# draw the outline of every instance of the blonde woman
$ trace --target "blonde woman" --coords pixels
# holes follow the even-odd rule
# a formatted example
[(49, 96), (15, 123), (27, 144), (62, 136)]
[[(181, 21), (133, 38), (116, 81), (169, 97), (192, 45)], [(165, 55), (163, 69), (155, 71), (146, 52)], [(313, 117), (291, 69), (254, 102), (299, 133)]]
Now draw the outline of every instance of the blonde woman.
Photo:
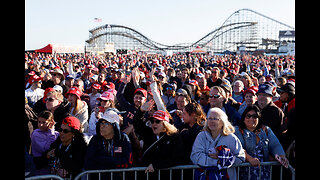
[(57, 130), (61, 126), (63, 119), (67, 116), (68, 116), (70, 109), (70, 103), (66, 100), (64, 98), (61, 92), (55, 91), (56, 90), (51, 90), (43, 97), (47, 97), (44, 99), (45, 101), (46, 110), (48, 110), (52, 112), (54, 116), (54, 119), (56, 123), (55, 126), (55, 130)]
[[(151, 180), (153, 177), (157, 177), (155, 170), (175, 166), (181, 164), (183, 157), (183, 143), (177, 129), (173, 125), (169, 123), (169, 114), (165, 111), (159, 110), (154, 112), (152, 117), (148, 118), (151, 123), (151, 130), (146, 129), (145, 132), (144, 151), (142, 159), (143, 160), (143, 164), (147, 166), (145, 172), (151, 172)], [(162, 178), (167, 177), (168, 174), (164, 173), (160, 173)]]
[[(209, 110), (207, 116), (207, 120), (204, 127), (202, 132), (199, 133), (193, 145), (192, 150), (190, 157), (193, 163), (202, 167), (212, 167), (217, 170), (213, 172), (220, 172), (214, 175), (220, 176), (222, 174), (227, 175), (232, 179), (236, 179), (236, 169), (231, 166), (236, 165), (241, 163), (245, 161), (245, 153), (240, 141), (234, 134), (235, 130), (234, 128), (228, 120), (228, 116), (226, 115), (224, 111), (216, 107)], [(227, 152), (230, 154), (224, 155), (226, 154), (221, 155), (222, 152)], [(229, 157), (225, 159), (220, 157), (220, 156)]]

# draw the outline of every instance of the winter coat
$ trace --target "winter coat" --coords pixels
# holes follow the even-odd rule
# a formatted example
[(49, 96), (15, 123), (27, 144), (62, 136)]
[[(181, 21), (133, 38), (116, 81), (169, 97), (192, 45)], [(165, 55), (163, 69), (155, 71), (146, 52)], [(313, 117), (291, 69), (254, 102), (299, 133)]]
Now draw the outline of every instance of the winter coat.
[[(203, 126), (199, 126), (196, 122), (191, 128), (188, 124), (183, 124), (183, 125), (179, 130), (181, 138), (182, 137), (184, 148), (185, 153), (185, 157), (183, 158), (184, 162), (184, 164), (192, 164), (191, 159), (190, 161), (190, 156), (192, 149), (192, 147), (197, 136), (202, 130), (203, 128)], [(187, 130), (182, 131), (185, 127)]]
[[(115, 134), (113, 140), (107, 140), (101, 135), (100, 130), (100, 119), (96, 126), (96, 134), (91, 138), (85, 158), (84, 169), (89, 170), (105, 169), (128, 168), (132, 167), (132, 150), (130, 141), (128, 137), (125, 133), (121, 132), (118, 123), (112, 123), (113, 129)], [(112, 148), (107, 147), (110, 145)], [(110, 149), (110, 151), (107, 150)]]
[(171, 167), (176, 166), (182, 164), (183, 158), (184, 153), (183, 142), (180, 135), (178, 134), (168, 135), (164, 133), (160, 133), (159, 139), (157, 142), (156, 138), (155, 134), (149, 136), (154, 136), (156, 141), (152, 143), (156, 142), (155, 144), (150, 144), (147, 142), (145, 142), (146, 147), (148, 147), (148, 148), (144, 153), (142, 158), (145, 165), (147, 166), (152, 163), (154, 169), (159, 169)]
[[(282, 145), (284, 143), (283, 138), (282, 132), (284, 127), (283, 128), (284, 118), (284, 114), (280, 108), (276, 106), (273, 102), (270, 102), (265, 108), (261, 109), (261, 122), (262, 124), (267, 126), (270, 127), (279, 140)], [(258, 101), (254, 104), (258, 105)]]
[(81, 134), (81, 135), (76, 136), (69, 146), (63, 146), (60, 138), (57, 138), (50, 146), (49, 150), (46, 151), (46, 153), (53, 149), (55, 149), (55, 157), (51, 159), (51, 163), (54, 158), (56, 162), (60, 162), (60, 167), (61, 169), (65, 169), (67, 171), (72, 175), (72, 179), (74, 179), (82, 170), (84, 162), (84, 160), (87, 148), (87, 145)]

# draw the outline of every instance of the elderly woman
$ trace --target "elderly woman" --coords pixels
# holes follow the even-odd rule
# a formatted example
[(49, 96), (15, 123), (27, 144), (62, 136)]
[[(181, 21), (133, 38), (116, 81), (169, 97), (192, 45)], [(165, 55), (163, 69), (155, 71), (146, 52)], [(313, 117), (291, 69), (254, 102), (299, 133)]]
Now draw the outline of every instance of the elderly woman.
[[(228, 120), (228, 116), (219, 108), (212, 108), (208, 111), (207, 120), (205, 123), (204, 131), (200, 132), (194, 142), (190, 158), (194, 164), (196, 164), (202, 167), (212, 167), (207, 175), (211, 176), (213, 172), (213, 174), (217, 176), (228, 175), (232, 179), (236, 179), (236, 170), (232, 165), (237, 165), (245, 161), (245, 153), (240, 141), (234, 134), (234, 128)], [(221, 158), (222, 155), (225, 158)]]
[(59, 138), (51, 144), (49, 149), (46, 154), (48, 159), (52, 162), (52, 166), (51, 173), (58, 175), (64, 178), (69, 178), (73, 179), (82, 171), (87, 145), (84, 140), (83, 135), (80, 131), (80, 122), (77, 118), (72, 116), (67, 116), (69, 117), (64, 118), (61, 125), (58, 130), (59, 134)]
[[(235, 128), (235, 134), (239, 139), (242, 145), (245, 150), (246, 157), (246, 161), (250, 163), (253, 167), (250, 168), (250, 175), (251, 179), (257, 179), (259, 176), (259, 168), (256, 166), (260, 166), (260, 163), (263, 162), (269, 161), (270, 156), (274, 157), (276, 154), (280, 156), (283, 164), (288, 164), (288, 161), (285, 156), (285, 153), (279, 141), (270, 128), (261, 124), (261, 112), (257, 105), (249, 105), (248, 106), (243, 113), (238, 127)], [(270, 166), (265, 166), (261, 168), (261, 179), (270, 179)], [(240, 176), (244, 179), (248, 179), (248, 169), (249, 168), (245, 167), (240, 169)]]

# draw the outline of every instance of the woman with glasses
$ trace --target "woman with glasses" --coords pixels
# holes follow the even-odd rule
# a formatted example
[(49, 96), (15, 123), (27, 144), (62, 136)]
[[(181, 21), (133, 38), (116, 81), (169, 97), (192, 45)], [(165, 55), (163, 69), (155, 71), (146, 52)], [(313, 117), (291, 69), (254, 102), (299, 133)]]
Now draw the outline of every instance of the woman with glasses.
[[(261, 110), (255, 105), (248, 105), (243, 113), (238, 127), (235, 128), (235, 134), (239, 139), (242, 145), (245, 150), (246, 157), (246, 161), (250, 163), (254, 167), (250, 167), (250, 175), (251, 179), (258, 179), (259, 175), (259, 167), (261, 162), (271, 161), (270, 157), (275, 157), (277, 153), (280, 157), (281, 163), (288, 164), (288, 161), (285, 156), (285, 153), (279, 141), (272, 131), (268, 126), (262, 125), (261, 120)], [(261, 169), (261, 179), (270, 179), (270, 166), (262, 166)], [(248, 167), (240, 168), (240, 177), (244, 179), (248, 179)]]
[[(119, 123), (116, 119), (119, 115), (114, 111), (110, 110), (103, 114), (96, 124), (96, 135), (93, 136), (90, 141), (85, 158), (84, 169), (87, 170), (112, 169), (123, 168), (130, 168), (132, 165), (132, 149), (130, 141), (128, 137), (125, 133), (120, 131)], [(110, 179), (110, 173), (103, 173), (101, 179)], [(116, 180), (119, 175), (120, 174), (114, 173), (113, 175)], [(96, 176), (91, 176), (91, 178), (99, 178)]]
[(51, 167), (51, 174), (55, 174), (61, 177), (74, 179), (82, 170), (84, 162), (85, 152), (86, 154), (87, 145), (83, 137), (83, 135), (80, 131), (80, 122), (77, 118), (72, 116), (67, 116), (69, 117), (64, 118), (61, 125), (58, 129), (59, 134), (59, 138), (51, 144), (49, 149), (46, 154), (46, 157), (49, 159)]
[(46, 110), (47, 110), (51, 111), (54, 115), (54, 119), (56, 123), (55, 128), (56, 131), (61, 125), (63, 120), (69, 113), (71, 104), (63, 97), (62, 93), (54, 90), (50, 91), (46, 94), (45, 102)]
[[(192, 150), (190, 157), (193, 163), (200, 166), (204, 170), (206, 168), (207, 172), (206, 176), (210, 179), (213, 179), (213, 175), (222, 178), (222, 175), (231, 177), (229, 179), (236, 179), (237, 175), (236, 170), (232, 165), (237, 165), (245, 161), (245, 154), (243, 149), (239, 140), (234, 134), (234, 128), (228, 120), (228, 116), (221, 109), (216, 107), (217, 108), (212, 108), (208, 111), (207, 120), (202, 131), (197, 136), (193, 145)], [(204, 174), (200, 171), (199, 173), (195, 173), (195, 179), (197, 179)]]
[(222, 87), (218, 86), (213, 86), (210, 91), (209, 95), (209, 99), (210, 107), (211, 108), (217, 107), (224, 111), (227, 115), (232, 125), (237, 125), (238, 121), (239, 121), (241, 116), (234, 107), (227, 103), (228, 101), (228, 99), (226, 91)]
[[(154, 112), (152, 117), (148, 118), (151, 125), (151, 128), (146, 127), (143, 136), (147, 136), (150, 138), (145, 138), (143, 150), (142, 161), (143, 159), (143, 164), (147, 166), (145, 173), (151, 173), (151, 179), (157, 179), (157, 172), (156, 170), (164, 168), (172, 167), (178, 165), (182, 163), (184, 151), (183, 144), (182, 140), (175, 126), (169, 123), (169, 113), (161, 110), (157, 110), (159, 111)], [(165, 177), (169, 178), (167, 172), (161, 172), (161, 179)]]

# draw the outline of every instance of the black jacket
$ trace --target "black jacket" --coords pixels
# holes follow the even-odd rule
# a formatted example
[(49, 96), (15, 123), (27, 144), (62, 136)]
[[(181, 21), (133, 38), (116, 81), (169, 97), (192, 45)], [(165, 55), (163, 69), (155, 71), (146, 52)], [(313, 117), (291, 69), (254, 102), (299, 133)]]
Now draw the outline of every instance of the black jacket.
[(84, 158), (86, 153), (87, 147), (87, 145), (85, 141), (82, 136), (83, 135), (78, 135), (80, 136), (75, 137), (70, 146), (63, 146), (61, 141), (58, 137), (50, 146), (49, 150), (46, 151), (46, 153), (53, 149), (55, 149), (55, 158), (51, 159), (51, 160), (55, 159), (60, 161), (61, 169), (65, 169), (66, 170), (72, 175), (72, 179), (74, 179), (82, 170), (84, 162)]
[[(283, 134), (282, 136), (283, 126), (284, 114), (280, 108), (276, 106), (273, 102), (270, 102), (265, 108), (261, 109), (261, 120), (262, 124), (270, 127), (276, 136), (279, 140), (282, 145), (283, 143)], [(254, 104), (258, 105), (258, 101)]]
[[(179, 129), (180, 133), (181, 138), (182, 137), (184, 148), (184, 152), (185, 150), (183, 161), (184, 159), (184, 164), (193, 164), (191, 160), (190, 161), (190, 156), (192, 151), (192, 147), (195, 140), (198, 134), (202, 131), (203, 127), (204, 126), (199, 126), (196, 122), (191, 128), (188, 124), (184, 124), (183, 122), (183, 126)], [(185, 127), (187, 130), (182, 131)]]
[[(123, 116), (123, 124), (122, 128), (124, 129), (128, 126), (128, 122), (133, 123), (133, 119), (136, 113), (141, 110), (136, 108), (134, 104), (129, 102), (127, 99), (126, 99), (124, 90), (125, 92), (126, 85), (125, 83), (121, 83), (116, 96), (122, 111), (126, 111), (126, 112)], [(134, 93), (134, 88), (133, 91)], [(133, 99), (132, 97), (131, 99)]]
[[(145, 146), (149, 148), (144, 152), (143, 157), (143, 161), (145, 166), (147, 166), (151, 163), (153, 165), (154, 169), (159, 169), (171, 167), (179, 165), (181, 165), (183, 161), (184, 155), (184, 151), (183, 142), (180, 135), (178, 134), (174, 134), (170, 136), (164, 133), (161, 133), (159, 137), (160, 140), (155, 143), (153, 145), (146, 142)], [(156, 139), (156, 135), (152, 134), (150, 134), (150, 136), (154, 136)]]
[(53, 115), (54, 115), (54, 119), (56, 123), (55, 126), (55, 130), (58, 130), (61, 126), (62, 122), (64, 118), (70, 115), (70, 108), (71, 104), (64, 98), (64, 100), (54, 112)]
[(183, 143), (182, 139), (179, 134), (174, 134), (170, 136), (166, 135), (165, 133), (161, 133), (159, 137), (160, 140), (156, 143), (150, 148), (149, 148), (153, 143), (157, 141), (157, 136), (153, 132), (151, 128), (146, 125), (146, 121), (143, 117), (145, 113), (139, 111), (135, 116), (133, 121), (133, 125), (137, 134), (139, 135), (139, 139), (143, 140), (144, 144), (142, 150), (143, 155), (142, 156), (142, 162), (143, 166), (147, 166), (152, 162), (154, 169), (159, 169), (166, 168), (182, 164), (184, 156), (184, 150)]
[[(86, 155), (85, 160), (84, 169), (88, 170), (105, 169), (128, 168), (132, 166), (132, 150), (129, 138), (125, 133), (121, 132), (118, 123), (112, 123), (115, 134), (113, 140), (106, 140), (100, 133), (100, 119), (96, 126), (97, 133), (90, 141)], [(108, 146), (113, 146), (109, 149)], [(107, 150), (110, 149), (110, 151)]]

